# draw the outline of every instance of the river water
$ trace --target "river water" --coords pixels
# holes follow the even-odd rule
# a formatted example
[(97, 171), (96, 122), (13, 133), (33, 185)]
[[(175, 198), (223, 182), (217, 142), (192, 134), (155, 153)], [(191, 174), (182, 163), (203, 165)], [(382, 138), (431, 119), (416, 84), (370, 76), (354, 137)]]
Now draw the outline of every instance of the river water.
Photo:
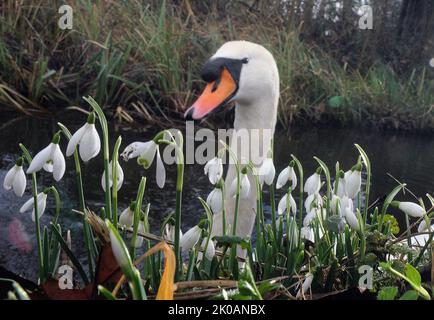
[[(434, 191), (433, 167), (434, 159), (434, 136), (425, 134), (416, 134), (387, 132), (365, 129), (321, 127), (291, 129), (291, 133), (280, 130), (275, 135), (275, 160), (278, 173), (288, 163), (291, 153), (297, 156), (304, 166), (305, 176), (310, 175), (317, 166), (314, 155), (322, 159), (329, 167), (333, 175), (335, 162), (339, 161), (342, 168), (349, 169), (357, 160), (358, 154), (353, 143), (358, 143), (364, 148), (371, 160), (373, 173), (371, 201), (386, 194), (397, 184), (387, 173), (399, 180), (407, 183), (409, 188), (419, 197)], [(35, 230), (29, 213), (19, 214), (19, 208), (31, 196), (30, 179), (23, 198), (18, 198), (11, 192), (0, 188), (0, 265), (26, 278), (36, 280), (36, 263)], [(146, 171), (137, 166), (136, 161), (121, 162), (125, 175), (124, 183), (119, 193), (119, 209), (124, 209), (135, 196), (141, 174), (148, 177), (145, 195), (145, 202), (151, 202), (150, 219), (152, 231), (159, 234), (158, 228), (162, 220), (175, 209), (175, 189), (176, 169), (173, 165), (166, 167), (167, 179), (164, 189), (159, 189), (154, 178), (155, 165)], [(0, 180), (2, 184), (6, 173), (20, 155), (19, 142), (23, 142), (33, 154), (47, 145), (58, 128), (54, 120), (28, 118), (4, 119), (0, 124), (0, 139), (2, 147), (0, 153)], [(61, 223), (63, 230), (71, 229), (72, 237), (72, 250), (85, 262), (85, 256), (81, 238), (81, 218), (70, 210), (78, 207), (78, 202), (73, 159), (67, 159), (67, 171), (61, 182), (55, 184), (61, 195), (62, 203)], [(195, 165), (187, 165), (185, 169), (182, 225), (184, 230), (197, 223), (203, 212), (197, 196), (205, 198), (212, 188), (203, 171), (203, 166)], [(101, 186), (102, 162), (102, 153), (98, 157), (82, 165), (86, 202), (89, 207), (95, 209), (103, 205), (104, 198)], [(152, 129), (133, 130), (119, 127), (116, 132), (111, 134), (111, 147), (116, 136), (123, 135), (123, 147), (134, 141), (145, 141), (153, 136)], [(42, 218), (42, 225), (47, 225), (54, 215), (54, 201), (49, 199), (46, 212)], [(53, 184), (52, 176), (44, 172), (38, 175), (39, 189)], [(75, 117), (61, 119), (74, 132), (81, 124)], [(67, 148), (64, 138), (61, 144), (62, 151)], [(402, 222), (403, 216), (396, 212), (397, 219)], [(408, 194), (399, 199), (412, 199)], [(278, 201), (282, 192), (277, 192)], [(78, 117), (82, 123), (84, 117)]]

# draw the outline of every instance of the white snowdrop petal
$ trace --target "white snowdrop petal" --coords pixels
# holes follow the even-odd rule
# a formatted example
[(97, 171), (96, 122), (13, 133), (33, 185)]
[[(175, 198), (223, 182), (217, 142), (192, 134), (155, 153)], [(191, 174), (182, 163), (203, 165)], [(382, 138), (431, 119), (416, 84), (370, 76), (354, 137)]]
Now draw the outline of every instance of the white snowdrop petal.
[(18, 166), (16, 165), (14, 165), (7, 173), (4, 179), (3, 185), (4, 189), (9, 190), (12, 188), (16, 174), (18, 170)]
[(287, 207), (287, 195), (285, 194), (281, 199), (279, 202), (278, 207), (278, 214), (281, 215), (286, 211)]
[(157, 185), (161, 188), (163, 188), (165, 184), (166, 178), (166, 171), (164, 165), (164, 164), (161, 158), (159, 149), (157, 147), (156, 174), (156, 179)]
[[(212, 260), (215, 254), (215, 247), (213, 242), (211, 239), (208, 241), (208, 245), (206, 248), (205, 252), (205, 256), (208, 260)], [(201, 244), (201, 248), (204, 249), (205, 249), (206, 244), (207, 240), (207, 238), (204, 238)]]
[(80, 141), (79, 146), (79, 152), (81, 159), (85, 162), (87, 162), (98, 154), (100, 150), (100, 139), (97, 131), (94, 125), (89, 124)]
[(15, 175), (13, 183), (13, 189), (16, 196), (21, 197), (23, 196), (26, 186), (27, 179), (23, 170), (22, 167), (18, 167), (18, 168)]
[(241, 199), (245, 199), (248, 198), (250, 191), (250, 182), (248, 177), (247, 174), (242, 174), (241, 177), (241, 184), (240, 197)]
[(56, 181), (58, 181), (63, 177), (66, 168), (65, 159), (62, 153), (58, 144), (56, 144), (53, 151), (53, 176)]
[(180, 246), (182, 249), (182, 251), (187, 251), (194, 247), (199, 240), (201, 235), (201, 230), (197, 225), (187, 231), (181, 238), (180, 242)]
[(134, 213), (128, 206), (121, 214), (119, 218), (119, 224), (127, 229), (131, 228), (133, 226), (134, 214)]
[(29, 174), (36, 172), (42, 169), (45, 163), (51, 159), (52, 150), (56, 146), (52, 143), (51, 142), (48, 146), (43, 149), (37, 154), (35, 156), (30, 164), (29, 168), (27, 169), (26, 173)]
[(346, 207), (344, 211), (345, 213), (345, 218), (348, 224), (351, 228), (355, 230), (359, 230), (360, 228), (357, 216), (356, 215), (349, 207)]
[[(134, 247), (137, 248), (141, 247), (143, 243), (143, 237), (139, 235), (137, 235), (137, 237), (134, 243)], [(145, 232), (144, 223), (143, 221), (140, 221), (138, 227), (138, 233), (143, 233)]]
[(71, 137), (68, 143), (66, 151), (66, 156), (68, 156), (68, 157), (72, 155), (76, 149), (77, 145), (79, 144), (81, 139), (83, 135), (86, 130), (86, 125), (88, 124), (85, 124), (76, 131)]
[(408, 215), (412, 217), (418, 218), (423, 217), (426, 213), (424, 209), (419, 205), (415, 203), (411, 202), (400, 202), (399, 205), (399, 209), (401, 210)]
[(23, 213), (27, 211), (33, 207), (34, 199), (33, 195), (32, 197), (27, 200), (21, 207), (19, 211), (21, 213)]
[(117, 190), (119, 191), (123, 184), (124, 178), (124, 173), (122, 168), (119, 163), (118, 161), (117, 164)]
[(345, 192), (347, 196), (351, 199), (354, 199), (360, 190), (361, 186), (361, 172), (356, 170), (355, 171), (351, 171), (347, 174), (344, 176), (346, 176), (345, 181)]
[(290, 177), (290, 169), (291, 168), (287, 167), (286, 168), (282, 170), (278, 176), (276, 184), (276, 189), (280, 189), (282, 187), (286, 184)]
[(310, 289), (313, 279), (313, 274), (309, 273), (305, 276), (305, 278), (300, 289), (297, 293), (297, 296), (295, 297), (300, 298), (304, 293), (304, 295), (308, 294), (308, 290)]

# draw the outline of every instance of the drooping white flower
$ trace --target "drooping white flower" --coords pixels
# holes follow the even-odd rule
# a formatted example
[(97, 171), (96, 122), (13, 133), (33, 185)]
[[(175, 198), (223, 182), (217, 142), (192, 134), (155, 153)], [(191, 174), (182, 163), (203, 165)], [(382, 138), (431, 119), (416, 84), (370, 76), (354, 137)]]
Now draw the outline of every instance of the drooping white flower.
[(306, 198), (305, 203), (304, 202), (306, 212), (308, 213), (310, 212), (315, 208), (321, 207), (323, 205), (323, 201), (321, 195), (318, 193), (315, 193), (311, 194)]
[(59, 146), (60, 134), (56, 133), (53, 138), (52, 142), (46, 147), (39, 152), (33, 159), (29, 167), (25, 173), (30, 174), (37, 172), (43, 168), (48, 172), (52, 172), (55, 180), (58, 181), (62, 178), (65, 172), (65, 160)]
[[(431, 225), (428, 229), (428, 225), (426, 220), (424, 218), (420, 223), (418, 227), (418, 233), (422, 233), (423, 232), (430, 229), (432, 230), (434, 229), (434, 225)], [(429, 221), (431, 220), (429, 219), (428, 219)]]
[(127, 146), (124, 150), (121, 155), (125, 162), (130, 159), (139, 157), (138, 158), (137, 162), (141, 165), (146, 169), (147, 169), (151, 166), (157, 152), (158, 144), (153, 140), (146, 142), (134, 142)]
[(131, 259), (128, 251), (121, 237), (115, 228), (110, 222), (110, 221), (106, 219), (106, 224), (109, 230), (110, 241), (113, 254), (117, 262), (122, 269), (123, 270), (128, 267), (132, 267)]
[(165, 184), (166, 178), (166, 172), (163, 161), (162, 161), (159, 149), (158, 147), (157, 149), (156, 176), (156, 181), (159, 188), (163, 188)]
[[(248, 198), (250, 191), (250, 182), (248, 177), (246, 173), (241, 173), (240, 178), (240, 199), (244, 199)], [(235, 198), (237, 191), (237, 177), (235, 177), (231, 184), (230, 189), (230, 195)]]
[[(39, 218), (43, 215), (46, 208), (47, 193), (43, 192), (42, 192), (37, 195), (37, 200), (38, 218)], [(32, 221), (35, 222), (34, 198), (33, 196), (25, 202), (20, 209), (20, 213), (28, 212), (31, 208), (32, 210)]]
[(360, 191), (361, 187), (361, 164), (355, 166), (354, 170), (347, 171), (345, 174), (345, 193), (350, 199), (354, 199)]
[(134, 218), (134, 205), (132, 204), (124, 210), (122, 212), (119, 218), (119, 225), (127, 229), (129, 229), (133, 226)]
[(304, 187), (304, 191), (310, 195), (316, 193), (318, 193), (321, 187), (321, 184), (320, 171), (318, 168), (317, 172), (316, 172), (307, 179), (305, 184)]
[(289, 199), (289, 202), (291, 213), (295, 215), (297, 211), (297, 206), (292, 194), (286, 194), (284, 195), (279, 202), (278, 207), (278, 214), (281, 215), (287, 210), (287, 205)]
[(222, 159), (218, 157), (215, 157), (213, 158), (207, 162), (204, 168), (204, 173), (209, 176), (208, 177), (210, 182), (214, 185), (220, 180), (223, 174), (223, 168)]
[(303, 226), (301, 229), (301, 239), (309, 240), (309, 241), (313, 242), (314, 240), (312, 228), (308, 226)]
[[(306, 215), (303, 221), (303, 225), (304, 227), (308, 227), (315, 218), (322, 219), (324, 220), (326, 216), (326, 212), (324, 208), (314, 208)], [(321, 216), (322, 214), (322, 218)]]
[[(143, 242), (143, 237), (139, 235), (138, 234), (133, 245), (136, 248), (138, 248), (142, 246)], [(143, 221), (139, 221), (138, 228), (138, 233), (142, 233), (142, 235), (145, 231), (144, 223)]]
[(181, 238), (180, 242), (180, 246), (182, 249), (182, 251), (187, 251), (194, 247), (196, 245), (200, 238), (202, 230), (198, 225), (196, 225), (187, 231)]
[[(116, 169), (117, 181), (117, 189), (118, 191), (121, 187), (123, 183), (124, 178), (124, 174), (123, 170), (120, 165), (118, 161), (117, 163)], [(110, 188), (112, 187), (113, 183), (112, 166), (113, 168), (112, 161), (110, 161), (109, 166), (109, 184)], [(106, 191), (105, 184), (105, 170), (102, 175), (101, 182), (102, 187), (104, 191)]]
[[(208, 245), (205, 251), (205, 256), (208, 260), (212, 260), (215, 254), (215, 247), (213, 241), (210, 239), (208, 243)], [(208, 238), (204, 238), (201, 244), (201, 248), (204, 250), (206, 245), (207, 239)], [(198, 259), (201, 260), (202, 256), (201, 252), (199, 256), (198, 254)]]
[(355, 230), (359, 230), (360, 228), (359, 221), (357, 215), (353, 210), (352, 206), (348, 206), (344, 208), (344, 213), (345, 219), (348, 224), (351, 228)]
[(22, 197), (26, 187), (26, 182), (27, 182), (25, 174), (23, 168), (23, 158), (19, 158), (16, 163), (7, 173), (4, 179), (4, 181), (3, 185), (4, 189), (9, 190), (13, 189), (14, 192), (16, 196), (21, 197)]
[(423, 217), (426, 213), (426, 212), (423, 208), (423, 207), (418, 204), (411, 202), (406, 202), (392, 201), (391, 205), (397, 208), (398, 208), (406, 214), (412, 217), (418, 218)]
[(259, 169), (259, 180), (261, 184), (265, 183), (270, 186), (273, 182), (276, 173), (274, 164), (272, 158), (266, 158)]
[(299, 298), (303, 296), (301, 295), (307, 295), (312, 283), (314, 278), (313, 275), (314, 274), (309, 273), (307, 274), (306, 274), (305, 278), (300, 288), (297, 293), (296, 298)]
[[(175, 226), (169, 223), (166, 223), (164, 231), (163, 238), (168, 241), (174, 242), (175, 240)], [(180, 238), (182, 238), (182, 232), (180, 229)]]
[(294, 190), (297, 185), (297, 177), (293, 166), (289, 165), (289, 166), (282, 170), (277, 179), (276, 186), (277, 189), (280, 189), (282, 187), (289, 181), (291, 182), (291, 189)]
[(343, 171), (340, 171), (338, 178), (337, 185), (337, 190), (335, 190), (336, 184), (336, 182), (334, 186), (333, 193), (334, 194), (340, 198), (347, 194), (345, 194), (345, 175)]
[(218, 213), (222, 211), (222, 190), (219, 188), (217, 187), (213, 189), (208, 196), (206, 201), (208, 205), (211, 209), (213, 213)]
[(69, 141), (66, 152), (66, 156), (71, 156), (76, 149), (77, 145), (79, 146), (79, 154), (82, 160), (86, 162), (98, 155), (100, 151), (101, 147), (100, 139), (97, 131), (95, 127), (95, 114), (92, 112), (89, 116), (85, 125), (84, 125), (74, 133)]

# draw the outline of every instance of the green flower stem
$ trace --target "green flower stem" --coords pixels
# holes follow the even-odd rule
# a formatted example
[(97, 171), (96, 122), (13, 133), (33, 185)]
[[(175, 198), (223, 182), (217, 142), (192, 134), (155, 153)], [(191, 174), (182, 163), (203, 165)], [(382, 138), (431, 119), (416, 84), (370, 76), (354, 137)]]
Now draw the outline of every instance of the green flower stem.
[(183, 139), (181, 134), (177, 134), (180, 139), (179, 143), (176, 148), (177, 164), (177, 171), (176, 194), (175, 222), (175, 244), (176, 266), (175, 279), (177, 280), (180, 278), (181, 266), (180, 236), (181, 222), (182, 198), (183, 186), (184, 166), (183, 145)]
[(115, 144), (112, 157), (112, 196), (113, 218), (113, 223), (115, 227), (116, 228), (117, 228), (118, 222), (118, 204), (117, 183), (118, 177), (117, 166), (118, 162), (119, 150), (122, 140), (122, 136), (119, 136)]
[(299, 175), (299, 191), (299, 207), (298, 205), (299, 214), (298, 219), (299, 217), (298, 225), (299, 223), (299, 238), (298, 236), (299, 242), (299, 247), (302, 243), (301, 234), (301, 229), (303, 226), (303, 204), (304, 186), (304, 182), (303, 169), (302, 165), (298, 159), (292, 154), (291, 155), (291, 156), (295, 163), (296, 164)]
[(273, 232), (277, 238), (276, 216), (275, 201), (274, 183), (269, 186), (270, 197), (271, 215)]
[(141, 208), (144, 194), (146, 185), (146, 178), (142, 177), (140, 182), (136, 199), (136, 203), (134, 211), (133, 233), (132, 235), (130, 252), (131, 250), (131, 257), (134, 261), (135, 257), (135, 244), (137, 237), (139, 221), (140, 221)]
[[(175, 149), (177, 168), (176, 196), (175, 219), (175, 238), (174, 245), (176, 260), (176, 264), (175, 281), (180, 280), (181, 264), (180, 236), (182, 208), (183, 179), (184, 173), (184, 165), (183, 142), (183, 137), (180, 131), (176, 131), (177, 135), (178, 141), (175, 140), (173, 136), (169, 131), (166, 130), (159, 133), (154, 139), (158, 144), (162, 144), (161, 143), (173, 146)], [(166, 133), (170, 136), (172, 141), (164, 140), (164, 135)]]
[[(39, 272), (39, 280), (42, 284), (45, 280), (46, 271), (44, 266), (43, 259), (44, 255), (43, 254), (43, 249), (41, 235), (40, 225), (40, 221), (37, 203), (37, 194), (38, 196), (37, 184), (36, 173), (32, 173), (32, 192), (34, 203), (35, 221), (36, 237), (38, 254)], [(20, 143), (19, 146), (21, 149), (27, 162), (30, 165), (32, 158), (26, 147)]]
[(55, 200), (55, 215), (53, 223), (55, 225), (57, 225), (58, 219), (60, 215), (61, 207), (61, 202), (59, 194), (57, 190), (54, 186), (52, 186), (50, 187), (45, 189), (44, 191), (50, 192), (53, 193)]
[(96, 101), (92, 97), (84, 97), (84, 100), (89, 103), (98, 116), (99, 121), (102, 129), (103, 139), (103, 157), (105, 176), (105, 184), (106, 188), (105, 195), (105, 210), (107, 217), (109, 220), (113, 219), (112, 210), (110, 190), (109, 169), (109, 146), (108, 127), (106, 118), (103, 111)]
[[(86, 219), (84, 214), (82, 217), (84, 239), (88, 257), (88, 261), (89, 273), (92, 278), (94, 271), (94, 260), (97, 255), (95, 241), (93, 236), (92, 231)], [(74, 152), (74, 159), (78, 191), (79, 201), (79, 207), (80, 211), (84, 213), (85, 211), (86, 208), (85, 201), (81, 168), (79, 154), (77, 148)], [(63, 123), (58, 122), (58, 125), (67, 139), (70, 140), (71, 134), (67, 127), (62, 124)]]

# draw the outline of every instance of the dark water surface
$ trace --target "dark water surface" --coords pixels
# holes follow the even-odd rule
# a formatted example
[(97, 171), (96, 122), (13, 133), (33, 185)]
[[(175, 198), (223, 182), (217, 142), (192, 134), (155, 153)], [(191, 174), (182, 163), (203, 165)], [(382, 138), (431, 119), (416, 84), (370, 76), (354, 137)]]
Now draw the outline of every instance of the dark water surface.
[[(343, 169), (348, 170), (357, 160), (358, 154), (353, 144), (358, 143), (365, 149), (373, 165), (373, 184), (371, 200), (388, 193), (397, 183), (385, 174), (388, 172), (398, 179), (407, 183), (409, 188), (418, 196), (433, 192), (434, 188), (433, 170), (434, 156), (434, 135), (414, 135), (406, 133), (394, 133), (371, 130), (324, 128), (316, 128), (294, 129), (291, 135), (286, 132), (277, 132), (275, 139), (276, 166), (278, 172), (288, 163), (291, 153), (295, 154), (303, 164), (306, 176), (311, 174), (317, 166), (312, 156), (318, 156), (334, 171), (335, 162), (339, 161)], [(19, 214), (19, 208), (31, 195), (30, 178), (23, 198), (17, 198), (13, 193), (0, 188), (0, 265), (29, 279), (36, 279), (36, 262), (35, 229), (29, 213)], [(124, 183), (119, 193), (119, 207), (122, 211), (136, 195), (136, 191), (141, 175), (148, 177), (144, 201), (151, 203), (150, 218), (152, 231), (159, 234), (160, 221), (175, 209), (175, 191), (176, 167), (166, 165), (167, 177), (165, 188), (160, 190), (156, 184), (154, 175), (155, 165), (145, 172), (133, 161), (121, 162), (125, 175)], [(5, 175), (20, 155), (18, 143), (23, 142), (33, 155), (49, 143), (54, 132), (58, 130), (56, 121), (24, 118), (8, 122), (0, 121), (0, 180), (2, 186)], [(67, 170), (65, 176), (59, 183), (55, 183), (51, 175), (47, 173), (38, 174), (38, 189), (54, 184), (61, 194), (62, 210), (60, 222), (64, 230), (70, 229), (72, 234), (72, 249), (80, 258), (85, 256), (81, 238), (81, 218), (70, 211), (78, 206), (78, 202), (73, 157), (67, 159)], [(197, 196), (205, 198), (212, 188), (203, 172), (203, 166), (195, 165), (187, 165), (185, 169), (183, 207), (183, 230), (197, 223), (202, 211)], [(102, 163), (102, 152), (96, 158), (82, 165), (86, 202), (89, 207), (95, 209), (103, 205), (104, 197), (100, 181), (103, 170)], [(117, 132), (111, 132), (112, 141), (120, 134), (123, 138), (123, 147), (134, 141), (145, 141), (153, 136), (152, 130), (141, 132), (119, 128)], [(50, 196), (47, 209), (42, 219), (42, 225), (47, 225), (54, 214), (54, 203)], [(83, 117), (79, 120), (62, 117), (62, 121), (73, 131), (82, 125)], [(11, 240), (18, 231), (29, 238), (22, 237), (19, 242)], [(61, 143), (62, 152), (66, 150), (66, 143), (64, 138)]]

